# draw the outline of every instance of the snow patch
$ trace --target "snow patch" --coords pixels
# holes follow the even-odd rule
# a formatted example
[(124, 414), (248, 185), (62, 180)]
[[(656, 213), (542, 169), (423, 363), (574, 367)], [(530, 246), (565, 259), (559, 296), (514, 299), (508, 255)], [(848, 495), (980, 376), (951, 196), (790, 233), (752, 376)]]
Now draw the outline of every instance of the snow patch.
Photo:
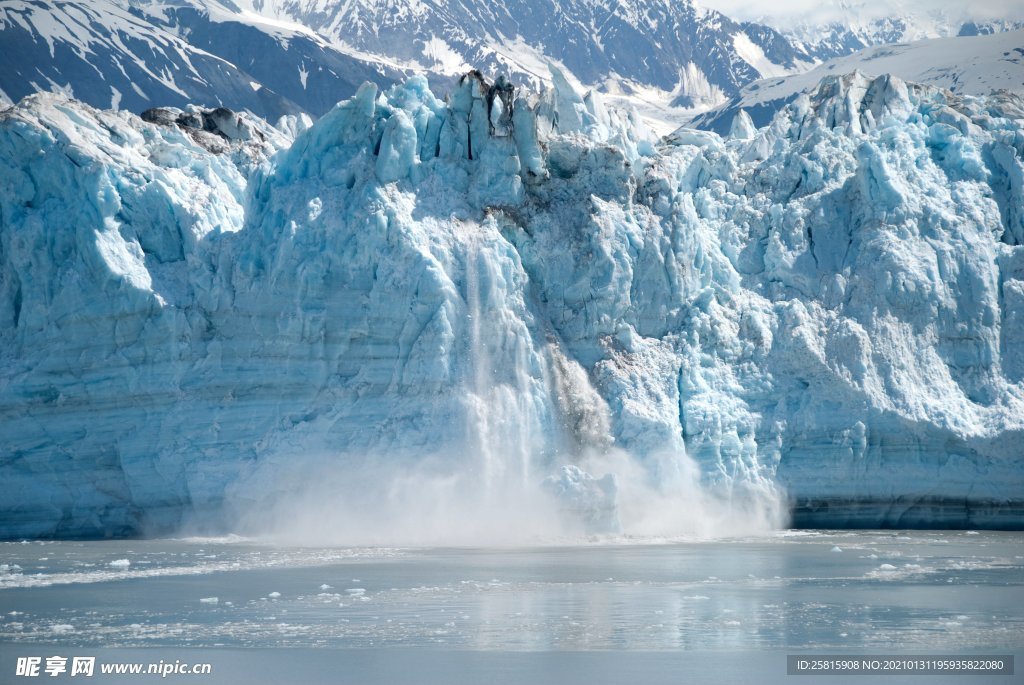
[(751, 66), (764, 78), (785, 76), (790, 73), (788, 69), (771, 61), (765, 54), (762, 48), (751, 40), (745, 32), (740, 31), (733, 35), (733, 45), (738, 56)]

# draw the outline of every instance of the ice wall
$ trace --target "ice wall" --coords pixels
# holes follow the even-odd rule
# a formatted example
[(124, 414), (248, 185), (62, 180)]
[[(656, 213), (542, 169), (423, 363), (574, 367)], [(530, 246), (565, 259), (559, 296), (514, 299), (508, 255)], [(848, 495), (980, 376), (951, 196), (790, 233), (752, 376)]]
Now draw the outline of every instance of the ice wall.
[(548, 492), (588, 525), (625, 526), (619, 510), (626, 480), (642, 480), (663, 508), (695, 493), (673, 485), (693, 479), (740, 512), (783, 488), (801, 520), (824, 524), (1017, 525), (1024, 523), (1024, 218), (1024, 134), (1019, 97), (961, 98), (889, 78), (831, 77), (760, 130), (741, 120), (729, 139), (683, 129), (660, 142), (629, 114), (607, 109), (596, 94), (577, 94), (556, 71), (555, 88), (537, 97), (471, 74), (442, 102), (417, 78), (382, 94), (369, 84), (309, 128), (287, 120), (276, 129), (246, 117), (190, 128), (193, 118), (101, 112), (54, 95), (35, 96), (0, 114), (0, 536), (124, 534), (165, 530), (197, 516), (225, 520), (329, 475), (350, 490), (375, 472), (366, 464), (429, 464), (433, 475), (465, 478), (468, 491), (509, 508), (529, 508), (517, 492)]

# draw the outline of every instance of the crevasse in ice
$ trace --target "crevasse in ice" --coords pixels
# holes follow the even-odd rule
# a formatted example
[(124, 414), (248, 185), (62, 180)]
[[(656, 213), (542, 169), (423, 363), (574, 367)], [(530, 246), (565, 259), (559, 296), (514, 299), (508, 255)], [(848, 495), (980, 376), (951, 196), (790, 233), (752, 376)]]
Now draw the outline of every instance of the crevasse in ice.
[(1024, 118), (1019, 97), (961, 98), (887, 77), (831, 76), (759, 129), (740, 116), (729, 137), (683, 129), (659, 141), (635, 115), (607, 109), (595, 92), (582, 96), (554, 69), (554, 88), (537, 97), (471, 74), (442, 102), (417, 77), (382, 94), (369, 84), (315, 123), (282, 120), (276, 129), (243, 114), (214, 132), (189, 129), (174, 114), (152, 124), (125, 112), (102, 112), (56, 95), (34, 95), (0, 114), (0, 536), (121, 534), (170, 528), (196, 513), (221, 516), (241, 499), (269, 498), (316, 463), (340, 473), (369, 453), (398, 461), (430, 458), (472, 475), (480, 489), (515, 480), (557, 495), (601, 526), (618, 525), (616, 473), (588, 472), (592, 456), (618, 450), (656, 487), (695, 466), (703, 486), (738, 500), (777, 489), (826, 522), (841, 502), (864, 502), (860, 523), (926, 522), (929, 505), (956, 503), (964, 526), (973, 507), (1009, 507), (1019, 526), (1024, 486)]

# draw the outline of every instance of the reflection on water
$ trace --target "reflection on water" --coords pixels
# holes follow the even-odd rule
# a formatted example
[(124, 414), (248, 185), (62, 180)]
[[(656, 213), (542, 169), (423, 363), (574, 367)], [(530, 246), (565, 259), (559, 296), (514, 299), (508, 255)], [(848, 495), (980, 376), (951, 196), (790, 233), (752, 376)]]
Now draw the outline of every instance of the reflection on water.
[(1017, 649), (1024, 645), (1024, 535), (1017, 533), (855, 531), (830, 533), (792, 532), (756, 539), (688, 543), (592, 545), (523, 549), (328, 549), (271, 547), (240, 539), (0, 543), (0, 642), (53, 643), (77, 647), (201, 646), (370, 648), (407, 646), (494, 651), (818, 649)]

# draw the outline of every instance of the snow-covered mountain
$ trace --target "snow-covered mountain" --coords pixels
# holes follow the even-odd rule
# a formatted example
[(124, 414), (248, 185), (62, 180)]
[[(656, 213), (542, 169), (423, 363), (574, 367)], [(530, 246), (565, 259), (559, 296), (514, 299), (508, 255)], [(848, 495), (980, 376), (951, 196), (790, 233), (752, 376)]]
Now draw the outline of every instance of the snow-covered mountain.
[[(488, 73), (508, 73), (514, 80), (535, 87), (548, 78), (544, 60), (554, 60), (585, 84), (596, 85), (608, 80), (656, 87), (689, 101), (716, 91), (728, 95), (753, 78), (798, 69), (807, 56), (796, 50), (777, 32), (763, 25), (738, 23), (717, 12), (698, 7), (688, 0), (631, 0), (612, 2), (604, 0), (507, 0), (501, 3), (445, 0), (355, 0), (341, 4), (319, 0), (243, 0), (252, 11), (301, 23), (329, 38), (377, 54), (386, 54), (430, 69), (461, 72), (472, 66)], [(688, 82), (699, 81), (703, 91), (679, 89)]]
[(830, 60), (804, 73), (778, 78), (760, 80), (744, 86), (738, 95), (726, 103), (695, 117), (690, 125), (724, 134), (728, 131), (739, 109), (746, 111), (757, 127), (767, 124), (778, 110), (801, 94), (813, 91), (821, 79), (833, 74), (844, 74), (859, 71), (871, 75), (891, 74), (907, 80), (947, 89), (957, 95), (985, 95), (1001, 89), (1024, 93), (1024, 29), (981, 36), (923, 40), (912, 43), (872, 47), (847, 56)]
[[(755, 21), (775, 28), (800, 49), (822, 61), (841, 56), (872, 46), (960, 36), (986, 35), (1024, 28), (1024, 4), (1019, 0), (1006, 0), (998, 11), (989, 3), (985, 4), (895, 0), (883, 3), (872, 0), (820, 0), (810, 12), (806, 5), (781, 3), (773, 8), (749, 4), (743, 15)], [(715, 0), (706, 0), (711, 5), (716, 5)]]
[(796, 503), (801, 522), (903, 525), (1022, 525), (1024, 489), (1024, 102), (1015, 94), (963, 98), (889, 77), (831, 76), (758, 131), (742, 116), (729, 139), (684, 129), (661, 143), (635, 118), (608, 110), (598, 93), (581, 94), (557, 70), (541, 98), (471, 75), (442, 103), (419, 76), (382, 94), (370, 84), (308, 128), (293, 117), (279, 130), (223, 110), (154, 111), (144, 121), (126, 112), (102, 112), (55, 94), (33, 96), (0, 116), (0, 536), (107, 535), (168, 528), (191, 516), (263, 511), (320, 487), (321, 517), (355, 499), (362, 515), (400, 507), (432, 525), (431, 513), (467, 501), (466, 517), (490, 506), (512, 515), (534, 511), (524, 493), (554, 497), (586, 527), (636, 532), (654, 509), (674, 527), (701, 508), (687, 482), (694, 477), (740, 512), (769, 506), (780, 489)]
[[(868, 47), (950, 37), (989, 35), (1024, 28), (1024, 18), (1013, 20), (965, 21), (952, 20), (944, 16), (924, 16), (911, 15), (877, 18), (867, 22), (852, 21), (841, 23), (832, 23), (825, 26), (801, 26), (781, 32), (797, 47), (817, 59), (825, 60), (846, 55)], [(1020, 17), (1024, 17), (1024, 9), (1022, 7)]]
[(304, 112), (319, 116), (340, 100), (351, 96), (366, 79), (388, 85), (407, 73), (383, 61), (341, 51), (307, 29), (185, 0), (174, 3), (142, 3), (117, 0), (34, 0), (0, 4), (0, 100), (16, 101), (33, 92), (60, 90), (100, 108), (122, 108), (137, 112), (156, 106), (183, 106), (192, 103), (249, 110), (271, 121), (283, 115)]
[(893, 16), (858, 18), (858, 7), (845, 7), (842, 22), (773, 28), (768, 22), (738, 21), (687, 0), (569, 0), (508, 0), (503, 3), (442, 0), (80, 0), (0, 1), (0, 101), (15, 101), (33, 92), (61, 89), (96, 107), (121, 107), (138, 112), (153, 106), (218, 105), (251, 112), (271, 121), (284, 114), (304, 112), (318, 117), (369, 79), (383, 88), (414, 73), (424, 74), (437, 91), (445, 93), (462, 73), (475, 68), (492, 77), (504, 72), (513, 82), (533, 89), (551, 85), (546, 64), (554, 62), (578, 89), (597, 88), (612, 102), (630, 103), (664, 133), (697, 112), (720, 105), (751, 81), (803, 72), (816, 62), (871, 45), (961, 33), (987, 33), (1022, 25), (1016, 19), (956, 20), (939, 12), (909, 12), (895, 6)]
[(609, 96), (650, 104), (653, 111), (716, 105), (753, 79), (795, 72), (810, 66), (811, 58), (770, 27), (738, 22), (685, 1), (511, 0), (503, 3), (436, 0), (356, 0), (349, 2), (278, 0), (34, 0), (0, 5), (0, 90), (15, 101), (32, 92), (63, 88), (81, 100), (99, 107), (120, 106), (136, 112), (157, 105), (182, 107), (189, 103), (247, 109), (271, 121), (284, 113), (306, 112), (318, 117), (368, 79), (384, 87), (410, 73), (424, 74), (441, 93), (459, 76), (473, 67), (493, 76), (504, 72), (513, 82), (535, 88), (549, 83), (547, 62), (559, 64), (571, 83), (597, 86)]

